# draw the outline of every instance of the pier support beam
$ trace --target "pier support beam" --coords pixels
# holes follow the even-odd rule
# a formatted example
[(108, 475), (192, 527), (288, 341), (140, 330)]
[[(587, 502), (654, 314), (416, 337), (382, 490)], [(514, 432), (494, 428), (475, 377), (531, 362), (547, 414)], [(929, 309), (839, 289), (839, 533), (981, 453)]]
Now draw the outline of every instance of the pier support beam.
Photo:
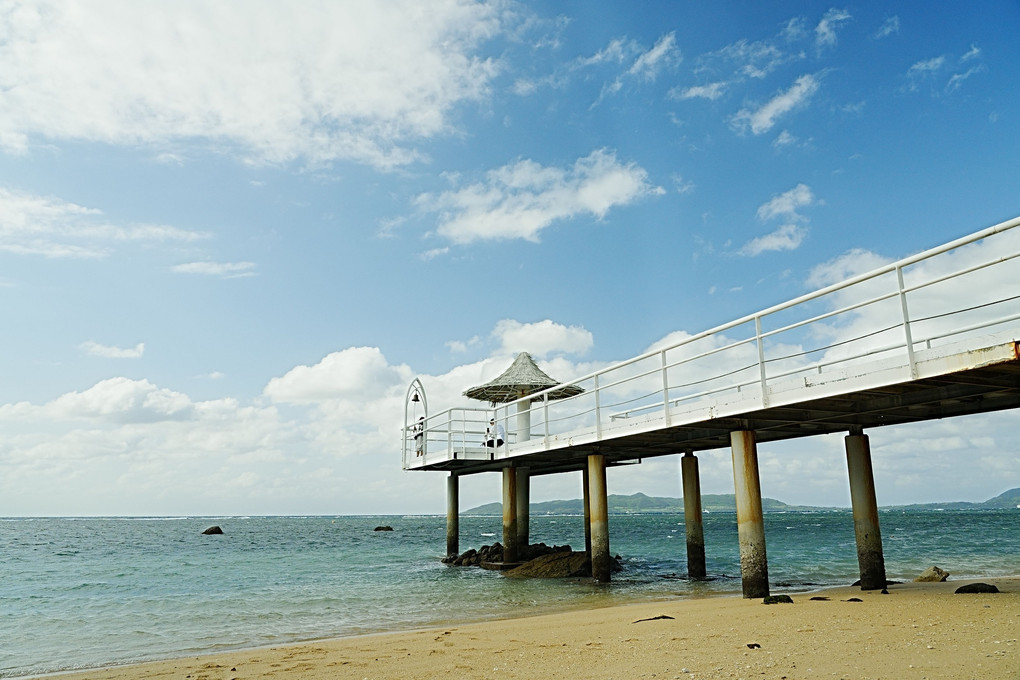
[(503, 563), (510, 563), (517, 562), (519, 557), (518, 540), (517, 509), (517, 476), (516, 469), (512, 467), (503, 467), (502, 472), (502, 497), (503, 520)]
[(600, 454), (593, 454), (588, 456), (590, 507), (591, 553), (592, 576), (595, 581), (606, 583), (610, 581), (611, 564), (609, 542), (608, 507), (605, 456)]
[(590, 563), (592, 546), (591, 545), (591, 531), (590, 476), (587, 465), (582, 470), (582, 477), (583, 515), (585, 538), (585, 551)]
[(447, 556), (456, 557), (459, 553), (459, 478), (455, 473), (451, 472), (447, 479), (447, 525), (446, 530)]
[(731, 441), (742, 582), (743, 598), (767, 597), (769, 593), (768, 571), (755, 433), (747, 430), (731, 432)]
[(886, 587), (886, 576), (871, 455), (869, 439), (860, 428), (853, 428), (850, 435), (845, 437), (845, 444), (850, 484), (852, 508), (862, 590), (878, 590)]
[(681, 460), (681, 464), (686, 540), (688, 574), (689, 578), (698, 579), (705, 579), (707, 574), (706, 565), (703, 521), (698, 460), (692, 451), (687, 451)]
[(530, 470), (525, 467), (516, 468), (517, 473), (516, 488), (517, 500), (516, 504), (518, 545), (520, 551), (526, 551), (529, 545), (530, 538), (529, 534), (530, 512)]

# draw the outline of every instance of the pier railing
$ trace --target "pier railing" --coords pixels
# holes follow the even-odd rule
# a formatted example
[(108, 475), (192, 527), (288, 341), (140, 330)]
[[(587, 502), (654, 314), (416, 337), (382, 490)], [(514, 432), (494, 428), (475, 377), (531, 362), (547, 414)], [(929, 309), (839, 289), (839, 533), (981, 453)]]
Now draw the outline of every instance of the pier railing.
[[(423, 455), (416, 455), (409, 427), (404, 436), (404, 469), (412, 469), (448, 460), (490, 460), (571, 446), (814, 398), (845, 393), (849, 389), (919, 378), (928, 359), (983, 346), (993, 339), (1020, 340), (1020, 218), (1016, 218), (949, 243), (825, 287), (814, 292), (695, 335), (678, 334), (646, 353), (568, 382), (585, 390), (579, 396), (550, 401), (551, 389), (494, 409), (454, 408), (428, 418), (425, 425)], [(504, 446), (494, 449), (482, 446), (488, 418), (495, 416), (514, 437)], [(515, 432), (520, 412), (528, 413), (529, 431)]]

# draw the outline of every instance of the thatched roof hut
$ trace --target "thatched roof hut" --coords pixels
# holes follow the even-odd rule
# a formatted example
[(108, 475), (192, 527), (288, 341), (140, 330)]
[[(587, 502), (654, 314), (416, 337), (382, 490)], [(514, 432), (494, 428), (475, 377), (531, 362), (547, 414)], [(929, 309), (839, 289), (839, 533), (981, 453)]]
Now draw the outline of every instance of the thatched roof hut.
[(542, 371), (527, 352), (521, 352), (517, 356), (511, 366), (499, 376), (488, 383), (468, 389), (463, 394), (470, 398), (488, 402), (494, 405), (498, 403), (507, 403), (550, 388), (558, 387), (547, 394), (550, 400), (566, 398), (583, 393), (583, 388), (571, 384), (562, 385)]

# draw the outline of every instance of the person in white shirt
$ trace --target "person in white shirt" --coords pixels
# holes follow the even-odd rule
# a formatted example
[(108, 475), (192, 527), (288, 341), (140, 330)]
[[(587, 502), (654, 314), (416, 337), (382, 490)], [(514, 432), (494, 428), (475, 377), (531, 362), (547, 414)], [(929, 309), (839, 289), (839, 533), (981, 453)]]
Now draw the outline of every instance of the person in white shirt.
[(506, 439), (505, 432), (502, 424), (497, 424), (494, 419), (490, 419), (489, 424), (486, 430), (485, 442), (485, 446), (490, 447), (498, 447), (503, 445)]

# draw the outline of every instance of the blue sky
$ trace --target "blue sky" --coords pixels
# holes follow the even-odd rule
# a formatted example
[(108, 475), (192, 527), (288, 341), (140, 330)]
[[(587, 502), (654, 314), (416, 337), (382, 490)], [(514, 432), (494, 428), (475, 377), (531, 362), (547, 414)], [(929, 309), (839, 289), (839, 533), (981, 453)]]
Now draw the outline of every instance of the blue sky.
[[(923, 250), (1019, 215), (1020, 94), (1018, 88), (1020, 9), (1016, 2), (823, 4), (800, 2), (643, 3), (488, 3), (450, 2), (245, 3), (0, 2), (0, 515), (442, 512), (444, 476), (400, 471), (399, 432), (405, 387), (421, 375), (434, 409), (457, 405), (460, 391), (495, 377), (523, 349), (564, 380), (642, 352), (676, 330), (694, 333), (808, 292), (820, 282)], [(1020, 483), (1014, 412), (871, 433), (881, 504), (987, 498)], [(792, 503), (849, 504), (838, 436), (763, 448), (762, 492)], [(677, 460), (669, 458), (611, 474), (610, 492), (680, 495)], [(733, 492), (727, 451), (703, 457), (704, 492)], [(464, 506), (497, 500), (498, 476), (485, 474), (462, 483)], [(578, 495), (579, 481), (571, 475), (535, 480), (535, 499)], [(974, 461), (962, 474), (946, 472), (963, 458)]]

